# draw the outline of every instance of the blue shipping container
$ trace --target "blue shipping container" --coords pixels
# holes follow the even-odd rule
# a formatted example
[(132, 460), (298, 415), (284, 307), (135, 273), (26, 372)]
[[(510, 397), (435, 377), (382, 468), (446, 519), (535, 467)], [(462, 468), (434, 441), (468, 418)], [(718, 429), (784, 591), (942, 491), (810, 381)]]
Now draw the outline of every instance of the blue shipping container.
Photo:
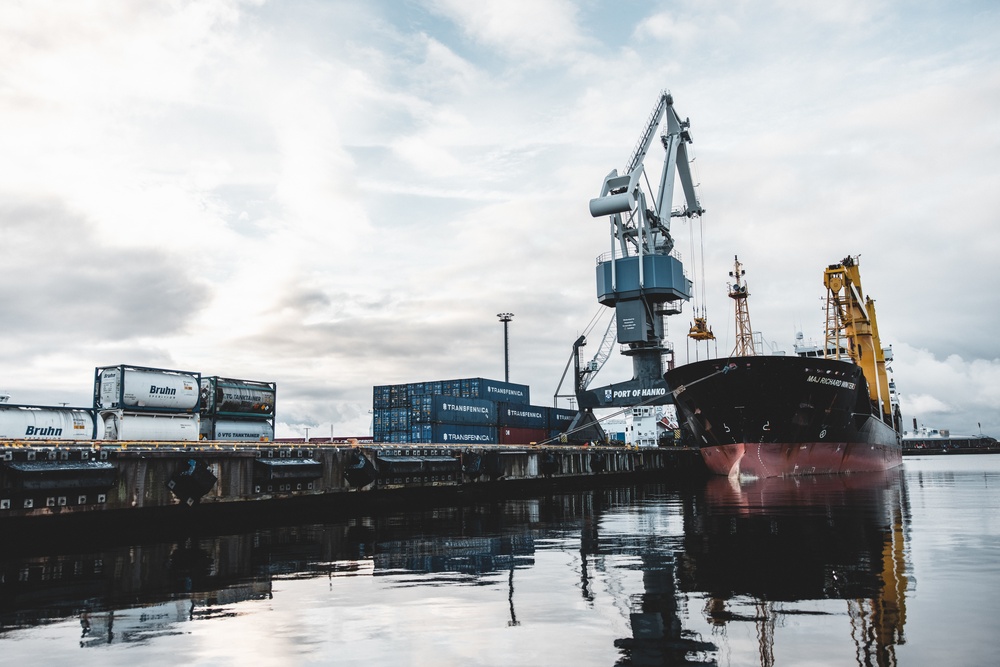
[(432, 443), (439, 444), (497, 444), (497, 427), (462, 424), (432, 424)]
[(528, 404), (530, 400), (530, 391), (529, 386), (481, 378), (473, 378), (461, 381), (463, 389), (462, 397), (485, 399), (499, 403), (501, 402), (521, 404)]
[(410, 417), (409, 408), (394, 408), (390, 409), (390, 429), (394, 431), (408, 431), (410, 426)]
[(373, 386), (373, 406), (375, 410), (391, 408), (391, 387), (387, 385)]
[(482, 399), (457, 397), (433, 396), (431, 410), (430, 421), (439, 423), (460, 424), (468, 424), (488, 426), (495, 426), (497, 422), (497, 406), (494, 402)]
[(570, 426), (577, 413), (576, 410), (556, 408), (549, 408), (549, 420), (548, 427), (551, 429), (557, 429), (564, 431)]
[(409, 398), (407, 385), (392, 385), (390, 388), (390, 407), (395, 408), (403, 408), (408, 407)]
[(433, 439), (433, 426), (429, 423), (420, 423), (411, 425), (411, 443), (431, 443)]
[(543, 406), (534, 406), (523, 404), (502, 403), (498, 407), (498, 426), (510, 426), (543, 429), (547, 428), (549, 419), (548, 412), (550, 408)]

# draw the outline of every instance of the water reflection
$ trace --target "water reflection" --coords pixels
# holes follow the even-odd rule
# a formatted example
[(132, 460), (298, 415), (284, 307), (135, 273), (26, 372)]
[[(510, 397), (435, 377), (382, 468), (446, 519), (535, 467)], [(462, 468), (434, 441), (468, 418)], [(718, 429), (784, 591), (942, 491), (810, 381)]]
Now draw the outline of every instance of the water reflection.
[[(620, 623), (603, 624), (609, 665), (717, 664), (720, 651), (740, 650), (729, 633), (735, 627), (752, 627), (757, 641), (752, 663), (774, 664), (775, 646), (782, 643), (781, 620), (794, 615), (837, 614), (849, 616), (849, 634), (832, 640), (852, 643), (858, 665), (895, 665), (895, 647), (904, 642), (907, 578), (906, 549), (906, 493), (898, 472), (894, 474), (734, 482), (720, 478), (688, 488), (652, 485), (473, 503), (449, 508), (416, 508), (309, 525), (268, 527), (234, 535), (191, 535), (174, 541), (110, 546), (77, 553), (69, 543), (34, 554), (31, 545), (6, 545), (0, 559), (0, 642), (14, 629), (41, 627), (65, 619), (79, 619), (81, 648), (150, 643), (183, 633), (184, 623), (270, 613), (260, 602), (281, 596), (283, 580), (327, 581), (331, 590), (346, 590), (349, 578), (364, 577), (396, 591), (425, 587), (424, 596), (438, 595), (442, 588), (504, 586), (505, 625), (514, 633), (539, 622), (537, 607), (526, 620), (518, 605), (528, 593), (554, 586), (573, 590), (584, 612), (620, 614)], [(540, 556), (554, 551), (571, 555), (574, 569), (567, 579), (542, 569)], [(842, 602), (843, 609), (807, 608), (797, 603), (816, 600)], [(578, 629), (569, 624), (558, 627), (559, 641), (572, 643)], [(515, 646), (497, 663), (519, 664)], [(457, 637), (476, 629), (467, 622), (453, 628)], [(567, 610), (549, 607), (542, 616), (557, 617)]]
[[(778, 603), (820, 600), (844, 600), (858, 665), (895, 665), (895, 647), (904, 643), (907, 579), (906, 547), (908, 507), (900, 470), (884, 473), (740, 481), (713, 478), (685, 509), (685, 538), (678, 580), (683, 591), (707, 593), (704, 617), (720, 630), (732, 623), (755, 624), (761, 665), (774, 664), (775, 625), (784, 614), (828, 614)], [(748, 614), (732, 611), (733, 606), (753, 610)]]

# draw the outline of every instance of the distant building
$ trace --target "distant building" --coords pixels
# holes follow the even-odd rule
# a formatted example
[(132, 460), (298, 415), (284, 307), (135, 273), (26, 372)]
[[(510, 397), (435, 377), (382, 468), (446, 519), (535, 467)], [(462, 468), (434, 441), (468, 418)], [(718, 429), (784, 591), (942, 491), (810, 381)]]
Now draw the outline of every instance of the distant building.
[(626, 419), (625, 441), (628, 445), (636, 447), (657, 447), (668, 442), (672, 445), (677, 427), (676, 412), (673, 404), (663, 406), (641, 406), (632, 408)]

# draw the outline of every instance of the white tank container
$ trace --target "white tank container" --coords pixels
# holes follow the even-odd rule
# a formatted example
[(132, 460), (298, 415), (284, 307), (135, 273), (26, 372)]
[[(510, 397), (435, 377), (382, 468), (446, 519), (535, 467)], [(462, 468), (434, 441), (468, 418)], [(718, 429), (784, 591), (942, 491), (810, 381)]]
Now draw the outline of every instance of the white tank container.
[(213, 377), (202, 377), (201, 382), (201, 411), (212, 414), (231, 413), (262, 416), (272, 416), (274, 412), (276, 393), (272, 384)]
[(92, 411), (84, 408), (69, 408), (34, 406), (1, 405), (0, 410), (0, 439), (35, 440), (93, 440), (95, 436), (95, 418)]
[[(225, 441), (262, 442), (273, 441), (274, 435), (272, 423), (265, 421), (215, 420), (215, 435), (214, 440)], [(209, 429), (203, 429), (207, 437), (211, 432), (209, 423)]]
[(129, 408), (193, 410), (197, 407), (200, 400), (200, 386), (196, 375), (182, 372), (118, 366), (100, 369), (98, 378), (97, 409)]
[(101, 427), (101, 440), (120, 441), (197, 441), (199, 437), (199, 418), (197, 414), (168, 414), (134, 413), (118, 410), (100, 412)]

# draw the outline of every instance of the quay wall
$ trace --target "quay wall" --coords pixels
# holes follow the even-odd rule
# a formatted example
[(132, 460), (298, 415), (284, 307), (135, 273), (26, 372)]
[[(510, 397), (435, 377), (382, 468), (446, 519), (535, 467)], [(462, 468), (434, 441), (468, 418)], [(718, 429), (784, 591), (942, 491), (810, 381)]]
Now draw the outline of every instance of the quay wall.
[(0, 442), (0, 526), (7, 520), (107, 516), (178, 516), (212, 507), (247, 508), (290, 501), (356, 502), (370, 495), (386, 500), (404, 496), (406, 491), (488, 490), (501, 493), (514, 486), (546, 483), (594, 484), (617, 478), (688, 476), (705, 472), (698, 451), (684, 448), (633, 449), (610, 447), (467, 445), (365, 445), (204, 442), (195, 445), (185, 442), (86, 443), (5, 441)]

